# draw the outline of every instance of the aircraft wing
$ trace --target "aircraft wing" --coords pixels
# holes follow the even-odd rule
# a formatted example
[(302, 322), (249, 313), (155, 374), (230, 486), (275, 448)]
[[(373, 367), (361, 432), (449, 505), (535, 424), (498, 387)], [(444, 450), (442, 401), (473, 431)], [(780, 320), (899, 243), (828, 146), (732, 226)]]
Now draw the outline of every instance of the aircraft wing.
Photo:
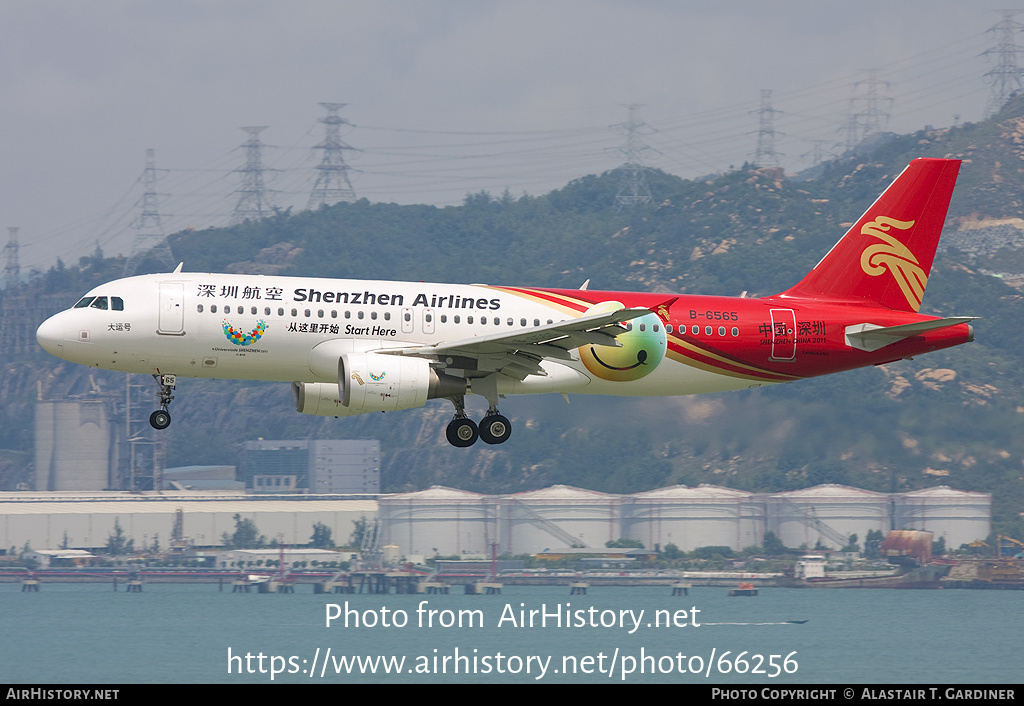
[(587, 344), (620, 347), (615, 337), (627, 330), (622, 323), (653, 313), (647, 308), (624, 308), (614, 312), (591, 315), (556, 323), (428, 345), (393, 348), (373, 351), (380, 354), (423, 357), (437, 360), (452, 358), (449, 367), (460, 367), (485, 373), (500, 372), (521, 380), (530, 375), (547, 376), (539, 362), (546, 358), (568, 361), (573, 359), (568, 351)]

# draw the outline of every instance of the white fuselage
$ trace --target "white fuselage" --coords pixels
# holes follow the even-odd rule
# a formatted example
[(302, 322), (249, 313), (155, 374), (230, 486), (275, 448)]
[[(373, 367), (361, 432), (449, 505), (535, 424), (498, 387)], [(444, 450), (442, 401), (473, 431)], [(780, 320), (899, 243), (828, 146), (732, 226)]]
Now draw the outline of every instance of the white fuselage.
[[(174, 273), (126, 278), (95, 287), (76, 307), (56, 314), (39, 327), (37, 337), (44, 349), (63, 359), (93, 367), (137, 373), (178, 375), (188, 377), (338, 383), (338, 358), (344, 354), (444, 342), (500, 333), (580, 317), (579, 310), (516, 291), (488, 286), (221, 274)], [(570, 361), (541, 361), (546, 376), (531, 375), (522, 381), (504, 377), (499, 384), (499, 394), (522, 394), (548, 392), (629, 395), (676, 395), (739, 389), (753, 386), (750, 381), (667, 360), (640, 381), (612, 382), (590, 375), (573, 349)], [(114, 298), (124, 305), (114, 309)]]

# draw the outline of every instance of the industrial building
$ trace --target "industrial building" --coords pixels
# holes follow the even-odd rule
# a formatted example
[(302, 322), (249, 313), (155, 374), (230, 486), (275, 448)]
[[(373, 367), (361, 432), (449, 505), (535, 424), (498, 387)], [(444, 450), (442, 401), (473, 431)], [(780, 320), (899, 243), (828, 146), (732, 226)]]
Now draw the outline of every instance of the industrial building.
[(164, 547), (168, 546), (180, 520), (180, 534), (192, 544), (201, 547), (223, 546), (223, 536), (232, 534), (236, 527), (235, 515), (253, 521), (259, 533), (268, 539), (291, 545), (305, 545), (311, 541), (314, 524), (321, 523), (330, 528), (334, 542), (345, 543), (353, 532), (356, 520), (377, 517), (376, 501), (318, 496), (253, 496), (234, 493), (196, 491), (181, 493), (44, 493), (0, 492), (0, 550), (19, 552), (27, 545), (34, 549), (97, 549), (105, 547), (118, 526), (126, 541), (132, 541), (135, 547), (150, 547), (155, 539)]
[(506, 495), (486, 495), (437, 486), (421, 491), (380, 496), (267, 494), (201, 490), (154, 493), (106, 492), (0, 493), (0, 552), (20, 551), (27, 543), (34, 549), (95, 549), (105, 547), (116, 526), (138, 547), (151, 545), (155, 537), (165, 547), (176, 533), (195, 546), (218, 547), (235, 529), (235, 515), (253, 521), (260, 535), (292, 546), (310, 543), (315, 523), (328, 525), (337, 544), (346, 543), (360, 520), (379, 524), (379, 545), (396, 545), (399, 555), (489, 557), (492, 543), (499, 553), (550, 553), (570, 549), (604, 549), (608, 541), (635, 540), (651, 551), (673, 544), (686, 552), (702, 546), (726, 546), (736, 550), (763, 544), (765, 532), (773, 531), (786, 546), (842, 548), (853, 533), (863, 542), (869, 530), (911, 529), (929, 531), (953, 548), (987, 536), (991, 531), (991, 496), (942, 487), (888, 495), (834, 484), (776, 494), (758, 494), (710, 485), (693, 488), (678, 486), (628, 495), (617, 495), (564, 486)]
[(304, 492), (320, 494), (354, 493), (361, 494), (375, 494), (380, 492), (380, 449), (378, 440), (259, 440), (245, 442), (245, 487), (252, 492)]

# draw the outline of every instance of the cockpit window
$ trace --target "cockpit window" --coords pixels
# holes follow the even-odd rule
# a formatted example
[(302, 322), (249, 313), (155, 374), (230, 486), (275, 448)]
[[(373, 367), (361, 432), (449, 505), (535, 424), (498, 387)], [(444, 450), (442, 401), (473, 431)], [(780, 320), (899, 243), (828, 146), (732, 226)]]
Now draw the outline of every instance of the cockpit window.
[(124, 303), (122, 297), (111, 297), (111, 309), (117, 311), (124, 311)]
[(85, 297), (75, 304), (73, 308), (84, 308), (88, 307), (95, 297)]
[(108, 301), (107, 297), (96, 297), (90, 306), (93, 308), (104, 310), (108, 309)]

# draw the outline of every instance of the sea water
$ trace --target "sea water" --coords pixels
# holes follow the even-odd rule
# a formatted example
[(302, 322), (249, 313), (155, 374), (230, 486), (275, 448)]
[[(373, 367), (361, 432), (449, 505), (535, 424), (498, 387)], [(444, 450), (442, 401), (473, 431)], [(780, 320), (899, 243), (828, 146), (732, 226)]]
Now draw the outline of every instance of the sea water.
[(20, 584), (0, 584), (0, 682), (25, 684), (236, 683), (674, 683), (750, 685), (809, 683), (859, 684), (948, 683), (1018, 684), (1024, 682), (1024, 662), (1017, 657), (1024, 631), (1023, 593), (1016, 591), (944, 590), (842, 590), (762, 588), (756, 597), (728, 597), (726, 587), (693, 587), (687, 596), (672, 596), (670, 587), (590, 587), (588, 595), (570, 596), (568, 586), (533, 587), (505, 586), (501, 595), (432, 595), (314, 594), (310, 585), (298, 585), (294, 594), (233, 593), (209, 584), (146, 584), (142, 593), (114, 592), (110, 584), (44, 584), (38, 593), (21, 593)]

